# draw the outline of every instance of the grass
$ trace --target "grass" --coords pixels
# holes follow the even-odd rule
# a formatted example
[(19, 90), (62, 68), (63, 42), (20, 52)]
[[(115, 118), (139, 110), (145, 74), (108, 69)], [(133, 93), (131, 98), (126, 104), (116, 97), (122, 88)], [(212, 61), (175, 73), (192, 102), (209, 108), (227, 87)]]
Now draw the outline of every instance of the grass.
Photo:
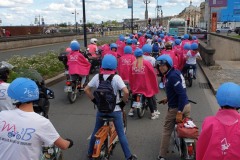
[[(48, 79), (53, 77), (63, 72), (64, 71), (64, 67), (63, 62), (59, 61), (58, 56), (60, 52), (64, 51), (63, 47), (59, 52), (49, 51), (45, 53), (37, 54), (33, 55), (29, 57), (19, 56), (14, 56), (9, 59), (8, 62), (14, 66), (13, 70), (10, 73), (8, 82), (12, 82), (15, 78), (20, 77), (27, 77), (33, 79), (38, 79), (43, 76), (43, 79)], [(100, 41), (100, 43), (98, 43), (98, 46), (115, 42), (117, 38), (112, 38), (104, 41)]]
[(235, 36), (231, 36), (231, 37), (240, 39), (240, 35), (233, 35)]

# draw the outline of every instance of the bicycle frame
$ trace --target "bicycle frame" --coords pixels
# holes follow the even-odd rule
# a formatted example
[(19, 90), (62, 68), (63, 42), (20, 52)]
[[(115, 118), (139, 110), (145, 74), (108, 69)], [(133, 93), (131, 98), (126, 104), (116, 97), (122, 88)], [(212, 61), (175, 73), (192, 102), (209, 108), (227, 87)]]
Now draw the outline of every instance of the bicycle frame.
[(43, 147), (42, 155), (40, 156), (40, 160), (61, 160), (63, 159), (62, 154), (62, 150), (54, 145), (55, 146)]
[(196, 144), (195, 139), (187, 138), (179, 138), (177, 134), (176, 127), (177, 129), (177, 125), (176, 123), (174, 130), (173, 135), (175, 147), (176, 147), (179, 153), (179, 155), (180, 157), (185, 159), (186, 160), (191, 160), (195, 159), (196, 155)]
[(95, 135), (96, 139), (94, 147), (94, 149), (92, 157), (94, 158), (98, 158), (105, 157), (109, 158), (111, 152), (115, 146), (117, 141), (118, 141), (118, 136), (113, 123), (114, 118), (102, 117), (100, 118), (104, 121), (105, 121), (104, 125), (99, 129)]

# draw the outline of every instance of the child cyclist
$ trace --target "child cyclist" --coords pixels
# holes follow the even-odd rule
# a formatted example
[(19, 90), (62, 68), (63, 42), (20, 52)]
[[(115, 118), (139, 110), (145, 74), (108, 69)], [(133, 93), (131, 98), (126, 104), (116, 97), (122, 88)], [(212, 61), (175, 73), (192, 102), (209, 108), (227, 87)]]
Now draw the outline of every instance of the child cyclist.
[(213, 116), (207, 117), (204, 121), (202, 125), (202, 130), (197, 143), (196, 156), (196, 160), (220, 160), (218, 159), (227, 160), (239, 160), (240, 158), (239, 150), (240, 142), (240, 115), (238, 111), (240, 108), (240, 97), (239, 99), (240, 91), (240, 87), (238, 84), (231, 82), (224, 83), (218, 88), (216, 96), (217, 101), (220, 107), (219, 111)]
[[(86, 77), (89, 73), (91, 65), (87, 60), (79, 51), (80, 47), (80, 45), (77, 40), (73, 40), (70, 45), (70, 47), (72, 51), (67, 55), (68, 59), (67, 66), (68, 64), (69, 74), (71, 75), (80, 75), (78, 76), (82, 77), (81, 84), (81, 88), (82, 90), (85, 83)], [(76, 76), (72, 76), (74, 77)]]
[[(146, 98), (148, 102), (151, 113), (151, 119), (153, 120), (158, 118), (159, 117), (157, 113), (154, 112), (155, 107), (154, 106), (154, 95), (158, 93), (157, 79), (156, 74), (153, 67), (151, 63), (146, 60), (143, 59), (143, 52), (141, 49), (137, 48), (134, 53), (135, 57), (136, 55), (136, 59), (133, 63), (129, 74), (129, 81), (130, 87), (132, 91), (133, 95), (136, 94), (143, 94)], [(134, 112), (134, 108), (131, 108), (128, 114), (129, 116), (133, 116), (134, 115), (133, 110)]]
[(196, 61), (197, 59), (202, 60), (202, 59), (199, 52), (198, 51), (198, 44), (196, 43), (192, 43), (191, 46), (191, 50), (187, 52), (186, 57), (186, 64), (184, 66), (182, 71), (183, 75), (185, 75), (187, 70), (191, 65), (193, 69), (194, 70), (194, 74), (193, 75), (194, 79), (196, 79)]
[[(131, 154), (126, 136), (124, 132), (123, 120), (123, 116), (121, 108), (123, 108), (128, 99), (129, 92), (121, 77), (119, 75), (115, 75), (116, 70), (117, 66), (117, 60), (113, 55), (107, 54), (103, 57), (102, 64), (102, 69), (101, 74), (96, 74), (88, 84), (85, 88), (84, 91), (94, 104), (97, 104), (97, 100), (94, 97), (91, 91), (91, 88), (98, 88), (99, 84), (99, 79), (100, 75), (104, 78), (102, 79), (106, 80), (110, 77), (108, 76), (113, 76), (112, 79), (111, 84), (113, 88), (115, 96), (116, 95), (117, 96), (116, 101), (116, 105), (113, 112), (109, 113), (105, 113), (101, 112), (98, 109), (96, 116), (96, 121), (94, 130), (91, 136), (90, 143), (89, 142), (88, 156), (89, 160), (93, 159), (92, 158), (93, 151), (96, 138), (95, 137), (96, 132), (104, 125), (104, 121), (98, 118), (101, 116), (109, 116), (114, 117), (114, 121), (113, 121), (116, 131), (118, 135), (121, 146), (125, 156), (126, 160), (137, 160), (136, 156)], [(123, 96), (122, 100), (120, 99), (119, 90), (123, 91)]]

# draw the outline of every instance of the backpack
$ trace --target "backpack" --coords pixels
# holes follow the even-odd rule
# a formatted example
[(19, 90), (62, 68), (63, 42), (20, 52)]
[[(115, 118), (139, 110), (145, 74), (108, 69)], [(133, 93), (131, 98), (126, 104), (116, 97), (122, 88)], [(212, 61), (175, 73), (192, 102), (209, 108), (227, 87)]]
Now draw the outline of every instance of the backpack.
[(159, 52), (159, 44), (158, 43), (154, 43), (152, 49), (153, 52)]
[(99, 74), (99, 85), (97, 89), (95, 90), (93, 94), (95, 99), (96, 99), (96, 105), (99, 111), (99, 112), (106, 113), (110, 113), (114, 111), (116, 104), (116, 95), (114, 94), (114, 90), (111, 84), (111, 82), (114, 76), (114, 74), (110, 75), (105, 81), (103, 78), (103, 74)]

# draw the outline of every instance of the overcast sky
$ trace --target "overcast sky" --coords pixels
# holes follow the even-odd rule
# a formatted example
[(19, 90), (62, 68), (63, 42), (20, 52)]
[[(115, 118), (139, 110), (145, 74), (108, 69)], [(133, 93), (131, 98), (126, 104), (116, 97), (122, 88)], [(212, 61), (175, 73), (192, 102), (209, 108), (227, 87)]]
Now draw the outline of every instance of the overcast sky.
[[(45, 24), (66, 23), (75, 24), (75, 17), (73, 13), (76, 8), (77, 14), (77, 20), (79, 23), (82, 18), (82, 0), (0, 0), (0, 20), (2, 20), (1, 26), (16, 25), (27, 25), (34, 24), (35, 17), (39, 17), (39, 15), (44, 18)], [(131, 9), (127, 9), (127, 0), (85, 0), (86, 12), (86, 18), (87, 22), (92, 22), (99, 23), (102, 21), (112, 20), (116, 20), (122, 22), (123, 19), (131, 17)], [(190, 5), (190, 0), (158, 0), (158, 5), (161, 5), (163, 10), (163, 16), (175, 15), (179, 13), (186, 7)], [(145, 11), (145, 4), (142, 2), (145, 0), (133, 0), (134, 6), (134, 18), (144, 19)], [(156, 10), (157, 0), (149, 0), (151, 1), (148, 7), (149, 17), (152, 18), (156, 17)], [(198, 7), (203, 0), (193, 0), (193, 5)]]

